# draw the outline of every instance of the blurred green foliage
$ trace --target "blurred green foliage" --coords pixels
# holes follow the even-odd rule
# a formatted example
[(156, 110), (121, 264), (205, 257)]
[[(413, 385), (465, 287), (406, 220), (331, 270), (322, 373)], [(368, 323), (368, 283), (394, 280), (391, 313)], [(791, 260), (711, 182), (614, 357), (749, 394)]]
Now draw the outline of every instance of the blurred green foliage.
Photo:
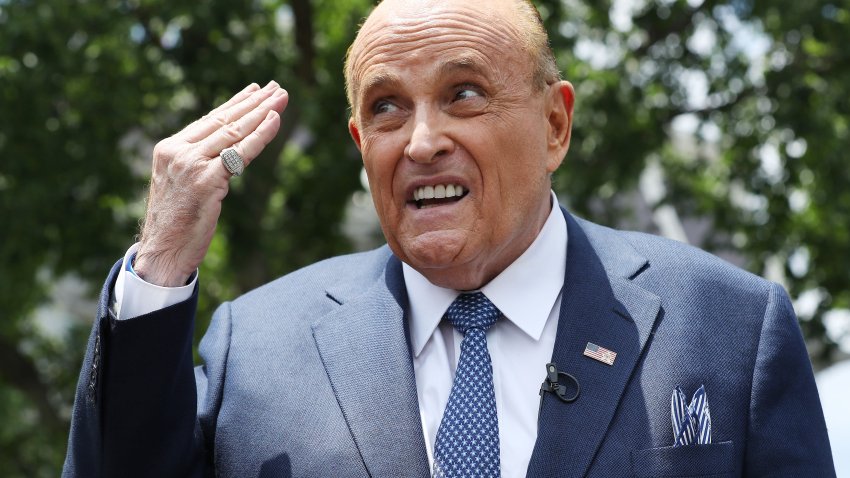
[[(72, 327), (58, 335), (47, 333), (32, 318), (57, 279), (71, 274), (91, 284), (94, 295), (107, 270), (133, 240), (142, 213), (151, 146), (251, 82), (279, 81), (292, 93), (281, 134), (242, 178), (235, 180), (202, 273), (198, 339), (216, 304), (295, 268), (352, 248), (339, 227), (350, 195), (359, 189), (360, 160), (346, 130), (347, 115), (341, 69), (344, 53), (371, 2), (367, 0), (213, 0), (202, 2), (151, 0), (0, 0), (0, 247), (0, 469), (4, 476), (56, 476), (63, 460), (74, 388), (93, 310), (66, 316)], [(778, 264), (793, 297), (816, 290), (817, 308), (802, 321), (814, 358), (824, 364), (835, 357), (834, 342), (824, 333), (823, 316), (834, 308), (850, 308), (850, 174), (847, 167), (850, 63), (850, 7), (845, 3), (650, 0), (644, 1), (542, 0), (538, 3), (563, 70), (578, 90), (572, 150), (555, 181), (561, 198), (580, 214), (614, 225), (632, 213), (632, 200), (615, 193), (632, 190), (648, 163), (662, 167), (665, 191), (648, 206), (674, 205), (681, 216), (709, 221), (711, 233), (696, 241), (711, 249), (736, 253), (755, 273), (763, 273), (771, 262)]]

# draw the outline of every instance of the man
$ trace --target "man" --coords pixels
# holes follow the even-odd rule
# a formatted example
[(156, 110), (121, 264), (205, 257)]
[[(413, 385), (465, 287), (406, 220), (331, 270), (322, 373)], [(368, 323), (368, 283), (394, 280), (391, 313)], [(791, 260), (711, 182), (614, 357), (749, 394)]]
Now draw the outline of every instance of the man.
[(550, 178), (569, 148), (574, 92), (558, 75), (545, 33), (531, 4), (520, 0), (386, 0), (369, 16), (352, 46), (345, 70), (352, 113), (349, 130), (362, 156), (388, 248), (325, 261), (286, 276), (219, 308), (200, 348), (204, 365), (192, 370), (191, 333), (196, 297), (196, 271), (208, 248), (231, 174), (239, 174), (275, 135), (288, 96), (274, 81), (262, 89), (254, 84), (156, 148), (147, 214), (141, 240), (109, 274), (77, 392), (65, 476), (428, 476), (763, 476), (833, 476), (831, 455), (810, 365), (788, 298), (780, 288), (689, 247), (641, 234), (617, 232), (571, 217), (552, 198)]

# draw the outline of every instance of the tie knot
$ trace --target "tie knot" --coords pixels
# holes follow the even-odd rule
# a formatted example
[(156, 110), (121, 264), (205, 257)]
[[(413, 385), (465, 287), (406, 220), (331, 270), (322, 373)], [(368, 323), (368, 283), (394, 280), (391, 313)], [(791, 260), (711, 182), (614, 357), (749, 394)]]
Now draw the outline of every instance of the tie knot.
[(465, 293), (460, 295), (448, 308), (445, 317), (454, 327), (464, 334), (470, 329), (479, 328), (485, 331), (491, 327), (502, 314), (490, 300), (481, 292), (474, 293)]

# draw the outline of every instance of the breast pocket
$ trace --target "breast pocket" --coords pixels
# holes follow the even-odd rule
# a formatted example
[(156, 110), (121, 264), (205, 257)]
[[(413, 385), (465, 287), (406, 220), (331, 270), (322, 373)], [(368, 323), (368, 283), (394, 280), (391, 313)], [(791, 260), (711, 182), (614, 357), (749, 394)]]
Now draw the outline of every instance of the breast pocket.
[(713, 444), (655, 448), (632, 451), (631, 456), (632, 476), (639, 478), (703, 477), (722, 478), (735, 476), (734, 446), (731, 441)]

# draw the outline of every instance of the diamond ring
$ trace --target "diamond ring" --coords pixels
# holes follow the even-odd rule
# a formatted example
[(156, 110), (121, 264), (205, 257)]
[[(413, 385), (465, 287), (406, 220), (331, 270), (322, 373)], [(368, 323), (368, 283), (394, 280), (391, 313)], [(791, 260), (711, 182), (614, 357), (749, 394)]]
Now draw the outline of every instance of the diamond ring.
[(225, 168), (229, 172), (234, 176), (240, 176), (243, 172), (245, 167), (243, 158), (238, 154), (234, 148), (230, 147), (221, 151), (220, 156), (222, 162)]

